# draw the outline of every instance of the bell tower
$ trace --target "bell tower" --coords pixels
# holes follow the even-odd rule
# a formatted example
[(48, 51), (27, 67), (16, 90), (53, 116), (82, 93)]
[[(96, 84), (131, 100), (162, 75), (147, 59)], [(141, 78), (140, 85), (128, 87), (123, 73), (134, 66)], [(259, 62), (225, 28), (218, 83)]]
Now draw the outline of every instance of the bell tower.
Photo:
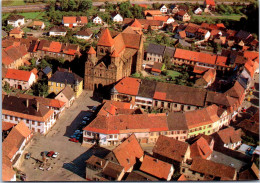
[(109, 55), (113, 52), (114, 48), (114, 43), (115, 43), (113, 38), (112, 37), (108, 28), (107, 28), (101, 32), (101, 35), (97, 44), (97, 58), (100, 59), (104, 57), (109, 54)]

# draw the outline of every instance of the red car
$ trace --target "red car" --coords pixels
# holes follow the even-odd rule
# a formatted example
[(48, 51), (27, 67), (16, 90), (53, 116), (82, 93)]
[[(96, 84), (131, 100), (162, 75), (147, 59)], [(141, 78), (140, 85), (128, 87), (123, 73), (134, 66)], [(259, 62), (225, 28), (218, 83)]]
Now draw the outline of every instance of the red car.
[(80, 141), (75, 138), (70, 138), (69, 141), (75, 142), (79, 142)]
[(52, 156), (55, 152), (54, 151), (50, 151), (49, 153), (48, 151), (47, 157), (52, 157)]

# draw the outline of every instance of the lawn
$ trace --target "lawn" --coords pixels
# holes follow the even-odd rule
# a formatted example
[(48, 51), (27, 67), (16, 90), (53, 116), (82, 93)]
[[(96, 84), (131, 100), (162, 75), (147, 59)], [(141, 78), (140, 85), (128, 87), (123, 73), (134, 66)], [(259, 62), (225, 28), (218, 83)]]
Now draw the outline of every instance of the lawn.
[(24, 1), (25, 0), (2, 0), (2, 4), (3, 8), (5, 6), (15, 6), (26, 5)]
[(24, 13), (17, 13), (20, 15), (24, 16), (26, 20), (27, 19), (42, 19), (45, 13), (46, 12), (26, 12)]
[(239, 21), (242, 16), (243, 18), (243, 15), (235, 14), (231, 15), (222, 15), (218, 16), (202, 15), (193, 15), (193, 20), (197, 19), (198, 21), (202, 22), (210, 19), (213, 20), (219, 19), (220, 20), (232, 20)]
[(166, 74), (167, 76), (171, 76), (173, 78), (177, 77), (181, 75), (182, 75), (182, 74), (176, 71), (171, 70), (167, 70)]

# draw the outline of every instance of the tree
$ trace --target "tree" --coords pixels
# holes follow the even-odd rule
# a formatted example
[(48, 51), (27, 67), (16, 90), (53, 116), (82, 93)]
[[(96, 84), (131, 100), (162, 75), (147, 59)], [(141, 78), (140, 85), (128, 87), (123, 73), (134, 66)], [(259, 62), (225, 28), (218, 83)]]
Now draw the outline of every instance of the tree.
[(9, 24), (5, 27), (5, 29), (4, 30), (8, 32), (10, 32), (13, 28), (13, 26)]
[(150, 24), (148, 27), (147, 33), (148, 31), (148, 34), (152, 34), (153, 32), (153, 31)]
[(77, 6), (76, 2), (73, 0), (69, 0), (68, 3), (68, 10), (72, 11), (76, 10)]
[(36, 83), (32, 85), (33, 95), (40, 96), (47, 96), (48, 94), (48, 83), (47, 85), (48, 81), (46, 79), (42, 79), (40, 80)]
[(120, 3), (119, 8), (120, 14), (124, 17), (129, 18), (133, 17), (132, 12), (130, 10), (132, 6), (129, 1), (125, 2)]
[(3, 89), (6, 93), (10, 93), (12, 91), (9, 83), (7, 82), (6, 81), (3, 87)]
[(170, 69), (171, 65), (171, 60), (169, 56), (167, 55), (165, 55), (163, 59), (163, 63), (165, 64), (166, 69)]
[(91, 1), (93, 0), (82, 0), (79, 7), (79, 10), (84, 11), (84, 10), (88, 10), (92, 9), (93, 2)]
[(68, 0), (64, 0), (62, 1), (61, 2), (61, 7), (62, 11), (67, 11), (68, 9)]
[(132, 13), (135, 19), (136, 18), (140, 19), (144, 18), (143, 13), (143, 8), (135, 4), (132, 8)]
[(153, 3), (152, 7), (153, 5), (153, 9), (159, 9), (161, 5), (160, 3)]

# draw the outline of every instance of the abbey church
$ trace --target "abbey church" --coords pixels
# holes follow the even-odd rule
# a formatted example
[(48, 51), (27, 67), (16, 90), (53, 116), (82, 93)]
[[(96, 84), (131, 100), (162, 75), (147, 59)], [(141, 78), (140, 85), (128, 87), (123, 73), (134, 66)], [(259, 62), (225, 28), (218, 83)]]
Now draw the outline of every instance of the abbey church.
[(101, 32), (99, 40), (97, 44), (97, 48), (96, 52), (92, 46), (88, 52), (88, 56), (87, 60), (85, 64), (85, 70), (84, 85), (86, 90), (94, 90), (112, 84), (121, 79), (141, 70), (143, 58), (144, 51), (143, 44), (143, 37), (132, 29), (128, 28), (121, 33), (113, 32), (112, 37), (110, 31), (106, 28)]

